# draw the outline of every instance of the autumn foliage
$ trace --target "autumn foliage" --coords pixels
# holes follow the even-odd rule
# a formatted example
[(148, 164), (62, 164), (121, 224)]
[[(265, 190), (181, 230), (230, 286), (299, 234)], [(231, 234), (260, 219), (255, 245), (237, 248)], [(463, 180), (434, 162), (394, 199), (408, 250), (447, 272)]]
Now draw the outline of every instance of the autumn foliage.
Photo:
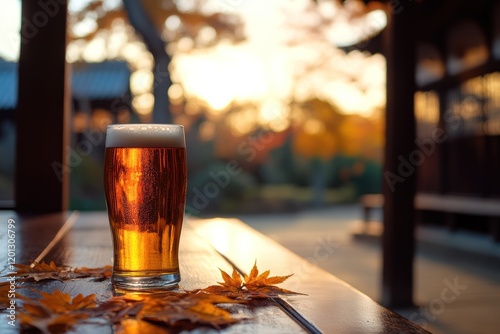
[(44, 262), (39, 263), (35, 263), (31, 265), (19, 264), (15, 265), (17, 269), (15, 276), (21, 279), (27, 280), (32, 279), (37, 282), (43, 280), (52, 279), (61, 281), (71, 279), (92, 277), (96, 280), (102, 280), (111, 277), (112, 266), (107, 266), (100, 268), (88, 268), (84, 267), (75, 269), (65, 266), (57, 266), (53, 261), (48, 264)]
[[(293, 275), (269, 277), (270, 270), (260, 273), (255, 263), (249, 274), (241, 275), (234, 267), (231, 275), (220, 269), (223, 281), (203, 289), (188, 291), (170, 291), (140, 295), (132, 294), (119, 295), (101, 300), (102, 296), (79, 294), (73, 297), (69, 294), (58, 290), (43, 292), (37, 290), (36, 285), (45, 280), (57, 280), (62, 281), (83, 278), (91, 278), (101, 280), (109, 278), (111, 271), (109, 266), (101, 268), (72, 268), (65, 266), (57, 266), (54, 262), (48, 263), (43, 262), (35, 265), (17, 265), (18, 270), (16, 278), (27, 281), (34, 280), (34, 286), (20, 288), (16, 291), (16, 302), (19, 312), (19, 320), (23, 329), (35, 329), (43, 333), (65, 333), (78, 325), (87, 324), (112, 325), (116, 333), (144, 332), (167, 333), (166, 328), (175, 327), (184, 328), (194, 328), (198, 326), (224, 327), (240, 321), (243, 317), (233, 314), (226, 306), (232, 304), (244, 304), (249, 300), (267, 299), (289, 294), (300, 294), (276, 286)], [(9, 288), (9, 282), (0, 284), (1, 297), (5, 297)], [(0, 297), (0, 309), (6, 309), (10, 301)], [(22, 294), (18, 290), (29, 290), (29, 295)], [(35, 294), (36, 298), (31, 297)]]
[(201, 290), (202, 292), (209, 293), (213, 293), (239, 299), (250, 299), (276, 297), (285, 294), (300, 294), (298, 293), (277, 287), (276, 285), (282, 283), (287, 279), (293, 275), (268, 277), (270, 273), (269, 269), (260, 275), (256, 263), (255, 263), (249, 275), (244, 274), (243, 281), (239, 272), (234, 267), (231, 275), (220, 269), (224, 282), (217, 283), (220, 285), (213, 285)]
[(338, 154), (343, 154), (347, 156), (358, 156), (376, 160), (381, 160), (381, 149), (383, 145), (383, 134), (382, 121), (380, 117), (376, 118), (368, 118), (358, 115), (344, 115), (334, 106), (327, 102), (316, 98), (298, 104), (296, 109), (297, 117), (300, 121), (296, 122), (293, 131), (293, 149), (299, 155), (308, 158), (320, 158), (326, 160), (330, 159)]

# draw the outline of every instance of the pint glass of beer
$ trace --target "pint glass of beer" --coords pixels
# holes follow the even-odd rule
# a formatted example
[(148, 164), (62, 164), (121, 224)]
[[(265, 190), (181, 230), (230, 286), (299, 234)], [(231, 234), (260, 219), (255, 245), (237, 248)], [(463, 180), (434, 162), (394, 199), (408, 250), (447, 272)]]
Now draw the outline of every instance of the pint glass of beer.
[(112, 281), (116, 290), (152, 291), (162, 289), (170, 289), (178, 285), (180, 278), (178, 255), (179, 242), (184, 213), (187, 182), (185, 136), (183, 126), (167, 124), (129, 124), (125, 125), (109, 125), (107, 129), (104, 175), (104, 184), (108, 216), (113, 239), (114, 257)]

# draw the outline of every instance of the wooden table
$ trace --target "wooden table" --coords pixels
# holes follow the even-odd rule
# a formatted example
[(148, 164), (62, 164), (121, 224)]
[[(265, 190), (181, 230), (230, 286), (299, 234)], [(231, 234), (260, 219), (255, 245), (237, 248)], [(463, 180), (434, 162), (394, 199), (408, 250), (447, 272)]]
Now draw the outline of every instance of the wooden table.
[[(248, 310), (251, 320), (246, 320), (223, 329), (220, 333), (427, 333), (426, 331), (378, 304), (346, 283), (305, 260), (236, 219), (197, 219), (187, 217), (183, 228), (180, 257), (182, 279), (180, 287), (187, 290), (206, 287), (222, 280), (218, 268), (230, 272), (232, 264), (241, 271), (250, 270), (256, 259), (259, 269), (271, 269), (271, 276), (295, 274), (280, 287), (307, 294), (275, 298), (264, 302), (266, 306)], [(0, 211), (0, 261), (3, 275), (9, 272), (7, 257), (8, 236), (7, 231), (8, 218), (15, 221), (16, 264), (27, 264), (36, 259), (74, 267), (100, 267), (111, 264), (112, 254), (111, 237), (105, 212), (63, 213), (27, 216), (11, 211)], [(81, 279), (70, 281), (48, 281), (34, 285), (36, 289), (47, 291), (59, 289), (72, 295), (83, 294), (111, 295), (111, 286), (108, 279), (102, 282)], [(8, 325), (6, 317), (2, 316), (0, 322), (0, 333), (18, 333), (20, 329)], [(111, 327), (101, 327), (97, 330), (88, 330), (93, 333), (114, 333)], [(219, 333), (216, 329), (202, 328), (194, 332)]]

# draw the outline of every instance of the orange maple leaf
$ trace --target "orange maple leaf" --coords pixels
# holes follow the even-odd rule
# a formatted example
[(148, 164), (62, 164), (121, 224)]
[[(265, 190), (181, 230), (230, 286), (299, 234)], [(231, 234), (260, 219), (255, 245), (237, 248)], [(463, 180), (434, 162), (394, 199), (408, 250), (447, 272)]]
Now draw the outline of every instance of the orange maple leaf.
[[(242, 276), (234, 266), (231, 275), (220, 269), (223, 282), (200, 290), (181, 292), (168, 291), (160, 294), (141, 296), (116, 296), (96, 303), (95, 294), (84, 296), (80, 294), (72, 298), (69, 294), (56, 290), (51, 293), (39, 292), (40, 298), (34, 299), (16, 295), (21, 302), (19, 306), (19, 321), (24, 329), (37, 329), (45, 334), (62, 333), (73, 328), (77, 324), (104, 317), (110, 324), (115, 324), (120, 334), (139, 329), (147, 331), (154, 328), (160, 323), (170, 326), (180, 326), (184, 329), (193, 329), (203, 324), (217, 328), (229, 325), (241, 320), (219, 304), (244, 303), (248, 299), (254, 299), (274, 297), (285, 294), (299, 294), (276, 286), (293, 275), (269, 277), (269, 270), (259, 274), (256, 261), (249, 274)], [(56, 279), (61, 280), (85, 277), (108, 278), (111, 274), (111, 267), (95, 268), (73, 268), (66, 266), (57, 266), (54, 262), (46, 263), (42, 262), (34, 265), (18, 265), (18, 275), (25, 280), (33, 278), (36, 282), (43, 279)], [(0, 294), (7, 295), (9, 285), (5, 282), (0, 284)], [(9, 301), (0, 298), (0, 308)]]
[(231, 276), (227, 273), (220, 269), (224, 282), (218, 282), (219, 285), (213, 285), (201, 290), (206, 293), (213, 293), (226, 296), (233, 298), (246, 299), (275, 297), (279, 295), (290, 294), (301, 294), (275, 286), (277, 284), (283, 283), (286, 280), (293, 275), (269, 277), (270, 271), (268, 270), (259, 275), (259, 271), (255, 260), (253, 268), (251, 270), (249, 275), (244, 275), (242, 280), (239, 272), (233, 267), (233, 272)]
[(24, 302), (19, 314), (19, 320), (23, 328), (35, 328), (44, 333), (58, 333), (63, 332), (71, 328), (81, 320), (89, 318), (91, 314), (90, 310), (96, 306), (95, 298), (95, 294), (84, 297), (81, 293), (72, 299), (69, 294), (56, 290), (52, 293), (40, 292), (41, 298), (34, 300)]
[(219, 268), (220, 271), (224, 282), (219, 282), (217, 283), (221, 285), (232, 291), (239, 291), (243, 288), (243, 284), (240, 273), (233, 266), (233, 271), (231, 276), (221, 269)]
[(232, 298), (236, 298), (245, 299), (245, 291), (243, 291), (243, 284), (240, 273), (233, 267), (232, 275), (230, 275), (221, 269), (219, 268), (222, 277), (224, 282), (216, 282), (220, 285), (213, 285), (203, 289), (201, 291), (205, 293), (214, 294), (225, 296)]
[(17, 269), (16, 273), (12, 273), (12, 275), (26, 279), (33, 278), (36, 282), (47, 279), (63, 280), (70, 271), (70, 267), (64, 266), (57, 266), (53, 260), (48, 264), (42, 261), (33, 265), (19, 264), (15, 264)]
[(66, 280), (81, 278), (93, 277), (98, 281), (111, 277), (112, 271), (112, 266), (106, 266), (99, 268), (91, 268), (83, 267), (74, 269), (68, 266), (57, 266), (53, 260), (48, 264), (43, 261), (41, 262), (30, 265), (22, 264), (16, 264), (17, 271), (9, 276), (14, 276), (18, 277), (22, 280), (27, 280), (32, 279), (36, 282), (43, 280), (57, 280), (61, 281)]
[(263, 298), (276, 297), (280, 295), (295, 294), (304, 295), (300, 293), (278, 287), (275, 285), (282, 283), (292, 276), (294, 275), (292, 274), (284, 276), (277, 276), (269, 277), (270, 270), (268, 270), (259, 275), (259, 271), (257, 267), (256, 260), (253, 267), (251, 270), (249, 275), (244, 275), (244, 282), (243, 286), (247, 291), (247, 298)]
[(110, 278), (112, 275), (112, 266), (108, 265), (103, 267), (98, 268), (94, 268), (82, 267), (74, 269), (74, 273), (77, 277), (75, 278), (93, 277), (98, 281), (105, 280), (103, 279)]
[(143, 308), (137, 315), (137, 319), (158, 322), (163, 322), (172, 326), (188, 323), (202, 325), (208, 325), (218, 328), (239, 321), (239, 319), (233, 317), (230, 312), (216, 305), (232, 303), (233, 304), (242, 302), (224, 296), (199, 292), (183, 292), (169, 294), (157, 297), (153, 296), (145, 299)]
[(48, 264), (43, 261), (39, 263), (35, 262), (36, 263), (27, 265), (25, 264), (14, 264), (17, 269), (16, 275), (23, 275), (29, 273), (38, 272), (36, 273), (51, 272), (56, 272), (61, 270), (68, 269), (66, 266), (62, 267), (57, 266), (54, 261), (52, 261)]
[(294, 275), (292, 274), (284, 276), (280, 276), (268, 277), (270, 273), (270, 270), (268, 270), (263, 273), (259, 275), (259, 271), (255, 262), (253, 267), (249, 275), (244, 274), (244, 287), (250, 288), (267, 286), (274, 285), (282, 283), (290, 277)]

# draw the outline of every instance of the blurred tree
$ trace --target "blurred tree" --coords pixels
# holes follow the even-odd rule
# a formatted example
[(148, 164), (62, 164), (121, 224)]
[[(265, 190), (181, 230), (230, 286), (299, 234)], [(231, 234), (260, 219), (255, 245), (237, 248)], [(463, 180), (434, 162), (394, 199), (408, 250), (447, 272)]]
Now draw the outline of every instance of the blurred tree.
[(350, 156), (362, 156), (371, 160), (382, 162), (382, 148), (384, 143), (383, 128), (383, 121), (381, 117), (371, 118), (367, 118), (357, 115), (348, 115), (344, 120), (338, 129), (341, 140), (339, 144), (339, 150), (344, 154)]
[[(313, 206), (322, 204), (329, 176), (338, 166), (331, 166), (336, 164), (334, 157), (341, 155), (366, 162), (350, 163), (349, 177), (345, 175), (338, 175), (345, 180), (350, 179), (365, 183), (369, 182), (366, 175), (365, 165), (377, 164), (382, 160), (383, 130), (383, 122), (379, 117), (369, 118), (357, 115), (342, 115), (337, 108), (328, 102), (316, 98), (300, 103), (295, 103), (298, 115), (294, 116), (299, 119), (294, 126), (292, 147), (294, 152), (304, 158), (309, 159), (311, 171), (311, 185), (313, 189)], [(367, 191), (358, 189), (361, 194)], [(372, 187), (377, 189), (377, 184)], [(347, 172), (345, 170), (339, 174)]]
[(312, 171), (311, 176), (311, 185), (313, 189), (313, 205), (321, 205), (325, 194), (327, 177), (326, 162), (332, 158), (337, 153), (339, 140), (338, 129), (343, 117), (339, 113), (332, 105), (327, 102), (317, 99), (311, 99), (300, 104), (299, 110), (302, 114), (301, 118), (305, 120), (296, 124), (293, 146), (295, 152), (302, 156), (310, 159)]
[(300, 104), (300, 108), (304, 121), (297, 124), (295, 131), (294, 149), (299, 154), (305, 157), (314, 158), (321, 158), (325, 160), (331, 158), (338, 150), (338, 130), (342, 117), (334, 107), (327, 102), (317, 99), (311, 99)]
[(162, 123), (167, 123), (171, 121), (171, 117), (167, 92), (171, 84), (169, 69), (171, 54), (176, 47), (171, 47), (170, 43), (177, 42), (184, 38), (195, 47), (206, 47), (214, 44), (222, 38), (238, 41), (243, 40), (241, 22), (236, 15), (218, 13), (216, 9), (210, 8), (208, 0), (196, 0), (187, 2), (171, 0), (123, 0), (123, 6), (109, 8), (104, 0), (92, 0), (86, 6), (73, 15), (73, 28), (85, 21), (95, 21), (95, 28), (80, 36), (73, 35), (75, 39), (92, 40), (101, 30), (110, 30), (117, 19), (124, 19), (128, 17), (129, 22), (142, 39), (154, 60), (153, 72), (154, 76), (153, 87), (154, 102), (153, 113), (153, 122)]

